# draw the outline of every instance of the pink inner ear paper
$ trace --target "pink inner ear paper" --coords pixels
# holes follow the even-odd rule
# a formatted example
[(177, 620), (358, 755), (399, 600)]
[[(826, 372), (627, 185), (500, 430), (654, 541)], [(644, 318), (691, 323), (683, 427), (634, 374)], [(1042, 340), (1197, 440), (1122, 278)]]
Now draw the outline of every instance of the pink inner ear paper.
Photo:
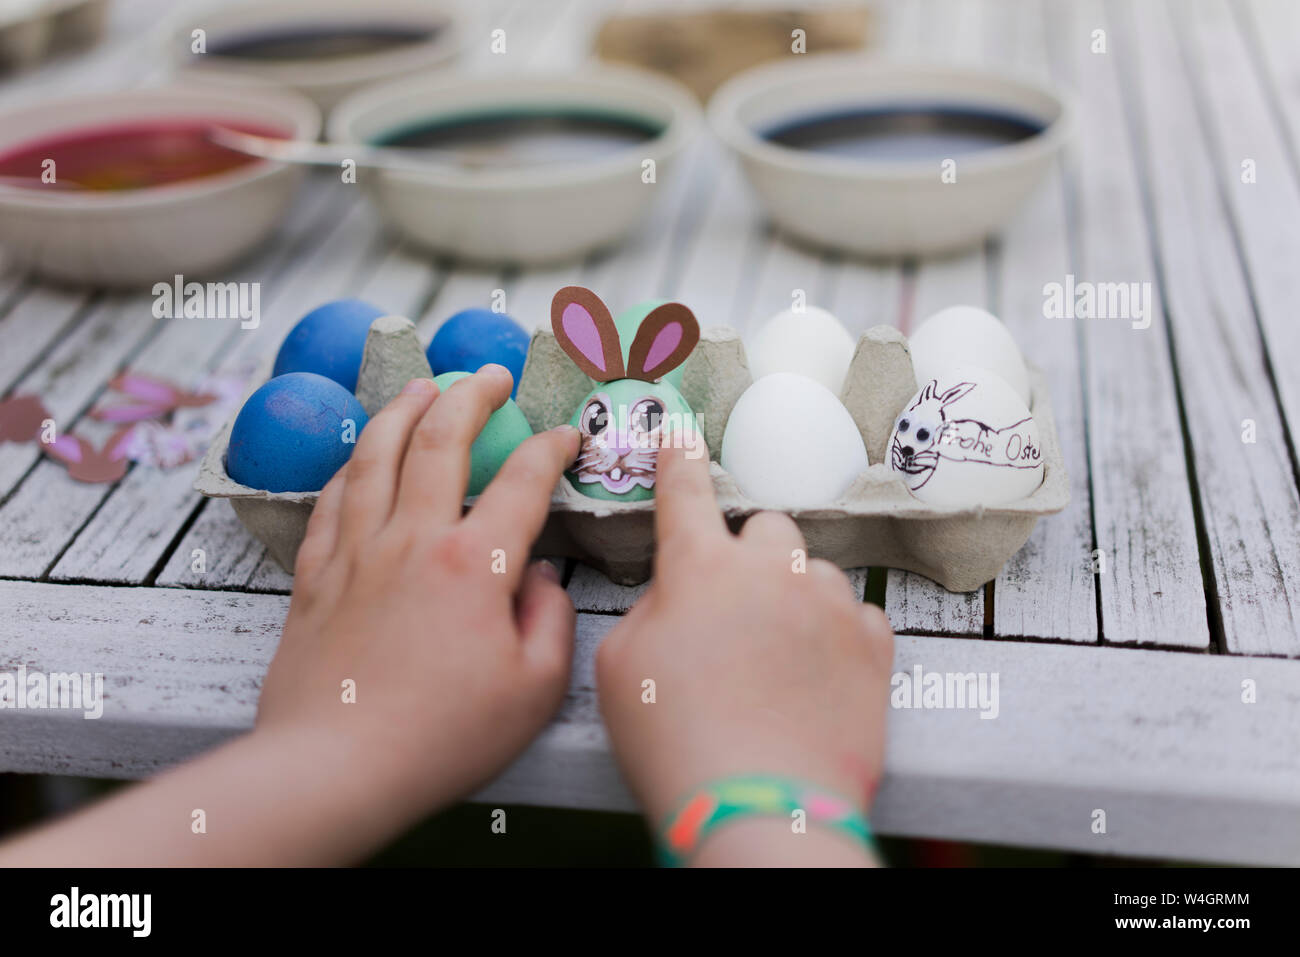
[(646, 372), (650, 372), (666, 360), (678, 346), (683, 336), (683, 329), (680, 323), (673, 322), (667, 325), (657, 334), (648, 351), (644, 365)]
[(564, 307), (561, 320), (564, 330), (576, 348), (590, 361), (601, 370), (607, 372), (600, 335), (595, 321), (590, 312), (579, 303), (570, 303)]

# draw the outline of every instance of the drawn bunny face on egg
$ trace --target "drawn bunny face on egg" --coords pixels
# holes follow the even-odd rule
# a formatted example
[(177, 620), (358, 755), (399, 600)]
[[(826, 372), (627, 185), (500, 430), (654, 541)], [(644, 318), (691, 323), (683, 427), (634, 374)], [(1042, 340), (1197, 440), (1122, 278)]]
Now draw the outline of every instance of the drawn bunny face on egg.
[(973, 383), (962, 382), (939, 394), (937, 381), (932, 380), (897, 418), (890, 444), (891, 468), (906, 475), (909, 487), (914, 491), (928, 481), (940, 458), (937, 444), (947, 422), (946, 407), (967, 394), (975, 387)]
[[(942, 390), (937, 380), (931, 380), (897, 419), (890, 443), (890, 467), (901, 475), (914, 493), (931, 483), (940, 467), (945, 471), (942, 483), (949, 486), (943, 498), (962, 498), (951, 485), (954, 481), (969, 493), (982, 482), (993, 482), (983, 495), (1008, 494), (1007, 502), (1031, 491), (1042, 476), (1042, 454), (1033, 417), (1006, 384), (992, 376), (993, 381), (963, 381)], [(972, 395), (966, 416), (954, 416), (948, 407), (967, 395)], [(991, 479), (989, 474), (1005, 472), (1022, 476)], [(978, 479), (968, 468), (976, 465), (982, 477)], [(954, 468), (966, 478), (952, 478)]]
[[(561, 347), (580, 368), (597, 383), (573, 415), (570, 423), (580, 430), (582, 441), (578, 458), (566, 475), (579, 492), (595, 498), (635, 501), (653, 497), (658, 447), (667, 430), (694, 426), (694, 414), (674, 384), (663, 378), (683, 364), (699, 339), (699, 326), (690, 310), (678, 303), (653, 304), (642, 318), (635, 307), (615, 321), (602, 301), (591, 291), (581, 287), (566, 287), (558, 292), (552, 302), (552, 328)], [(628, 336), (635, 325), (630, 345), (624, 351), (620, 326)]]

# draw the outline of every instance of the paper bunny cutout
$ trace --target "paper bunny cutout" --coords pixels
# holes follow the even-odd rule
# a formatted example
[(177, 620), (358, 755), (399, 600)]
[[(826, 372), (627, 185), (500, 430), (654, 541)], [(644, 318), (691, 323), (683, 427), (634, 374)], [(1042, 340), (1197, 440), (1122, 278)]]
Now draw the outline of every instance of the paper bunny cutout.
[(110, 422), (134, 422), (161, 417), (177, 409), (201, 407), (215, 402), (219, 396), (210, 392), (193, 392), (176, 387), (172, 383), (141, 373), (129, 372), (118, 375), (108, 383), (108, 388), (129, 397), (129, 401), (113, 405), (108, 405), (92, 410), (90, 416), (96, 420)]
[(42, 423), (51, 417), (39, 397), (32, 395), (17, 395), (0, 401), (0, 442), (25, 442), (37, 439), (40, 434)]
[(80, 436), (64, 433), (48, 443), (42, 443), (42, 451), (67, 466), (69, 476), (78, 481), (88, 483), (112, 483), (122, 478), (126, 473), (129, 462), (128, 445), (132, 429), (125, 427), (118, 430), (99, 448)]
[(566, 474), (576, 490), (595, 498), (632, 501), (653, 498), (658, 447), (665, 433), (681, 428), (695, 430), (694, 414), (678, 389), (680, 368), (699, 340), (699, 325), (690, 310), (677, 302), (644, 303), (623, 312), (616, 321), (600, 298), (587, 288), (572, 286), (561, 289), (552, 300), (552, 327), (561, 348), (597, 384), (570, 419), (583, 437), (578, 459)]

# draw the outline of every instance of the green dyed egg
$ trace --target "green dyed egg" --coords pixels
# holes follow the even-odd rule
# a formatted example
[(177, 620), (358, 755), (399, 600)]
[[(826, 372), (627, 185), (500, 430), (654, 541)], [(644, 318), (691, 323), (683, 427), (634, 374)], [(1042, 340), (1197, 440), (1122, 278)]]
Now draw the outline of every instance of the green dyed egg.
[(581, 433), (581, 449), (577, 460), (566, 474), (573, 487), (591, 498), (619, 501), (639, 501), (653, 498), (659, 440), (665, 429), (695, 428), (696, 419), (687, 402), (666, 377), (656, 384), (630, 378), (597, 384), (570, 421)]
[[(480, 494), (496, 474), (513, 450), (522, 442), (533, 434), (526, 418), (513, 399), (507, 399), (505, 404), (491, 415), (471, 448), (471, 462), (470, 477), (467, 495), (472, 496)], [(444, 393), (456, 381), (471, 374), (466, 372), (447, 372), (435, 377), (434, 381)]]

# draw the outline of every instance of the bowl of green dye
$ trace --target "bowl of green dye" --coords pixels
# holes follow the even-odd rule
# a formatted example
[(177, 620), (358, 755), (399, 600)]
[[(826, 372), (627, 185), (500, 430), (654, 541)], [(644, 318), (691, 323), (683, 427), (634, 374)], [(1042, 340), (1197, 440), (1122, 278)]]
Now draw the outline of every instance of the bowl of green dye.
[(532, 265), (571, 262), (619, 243), (640, 225), (675, 175), (685, 175), (677, 160), (699, 126), (699, 111), (690, 93), (671, 80), (628, 68), (600, 66), (572, 74), (516, 73), (431, 80), (398, 81), (363, 90), (345, 99), (331, 114), (327, 136), (334, 143), (405, 150), (420, 162), (418, 168), (384, 169), (358, 167), (357, 176), (387, 222), (408, 241), (439, 256), (492, 265)]

